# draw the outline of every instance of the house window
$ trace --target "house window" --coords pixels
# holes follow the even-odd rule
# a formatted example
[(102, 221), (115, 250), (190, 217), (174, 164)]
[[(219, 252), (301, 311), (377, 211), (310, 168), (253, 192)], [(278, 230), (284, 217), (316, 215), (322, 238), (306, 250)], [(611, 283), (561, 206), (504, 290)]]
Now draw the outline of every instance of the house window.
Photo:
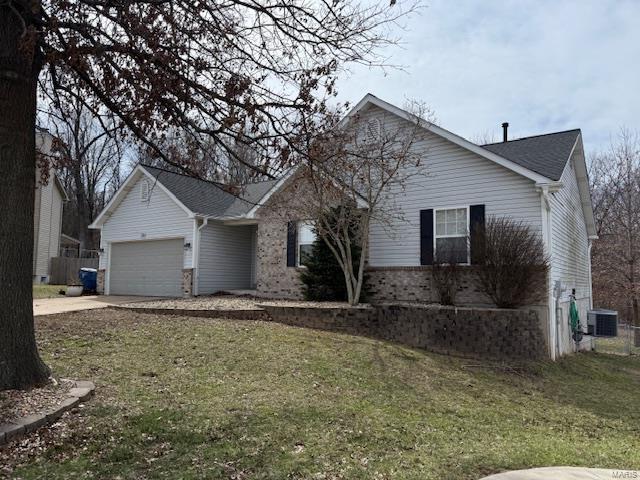
[(305, 266), (307, 260), (311, 253), (313, 243), (316, 239), (316, 235), (313, 229), (313, 224), (308, 221), (298, 222), (298, 242), (297, 249), (298, 255), (297, 262), (298, 266)]
[(434, 215), (435, 226), (434, 259), (439, 262), (446, 263), (469, 263), (469, 244), (468, 240), (469, 230), (469, 210), (467, 206), (462, 208), (444, 209), (435, 210), (435, 217)]
[(149, 185), (148, 181), (144, 180), (141, 183), (140, 198), (141, 202), (147, 202), (149, 198)]

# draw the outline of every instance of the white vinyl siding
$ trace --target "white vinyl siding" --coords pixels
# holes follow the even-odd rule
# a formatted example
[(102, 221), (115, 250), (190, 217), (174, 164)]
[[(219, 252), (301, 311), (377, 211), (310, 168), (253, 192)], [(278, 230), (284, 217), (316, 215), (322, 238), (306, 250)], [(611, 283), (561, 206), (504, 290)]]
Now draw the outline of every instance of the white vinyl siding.
[(198, 295), (210, 294), (221, 290), (242, 289), (248, 289), (252, 287), (252, 274), (253, 268), (255, 226), (234, 226), (226, 225), (216, 222), (211, 222), (200, 231), (199, 257), (197, 273), (198, 279)]
[[(526, 178), (431, 133), (427, 133), (413, 146), (424, 155), (425, 173), (411, 178), (405, 192), (391, 191), (389, 197), (394, 202), (400, 218), (394, 219), (390, 229), (378, 223), (372, 224), (370, 231), (370, 266), (420, 266), (420, 210), (447, 208), (454, 206), (485, 204), (486, 215), (506, 216), (527, 222), (537, 231), (541, 232), (541, 209), (540, 196), (535, 187), (534, 182)], [(400, 121), (408, 126), (408, 122), (374, 107), (363, 113), (364, 121), (371, 116), (378, 116), (381, 120), (383, 130), (398, 131)]]
[(559, 279), (567, 290), (562, 297), (566, 298), (575, 287), (577, 299), (589, 297), (588, 244), (588, 236), (583, 213), (573, 160), (567, 164), (560, 180), (564, 186), (559, 191), (551, 195), (551, 205), (552, 219), (551, 234), (552, 252), (551, 271), (552, 285)]
[(34, 259), (33, 272), (34, 278), (37, 282), (43, 277), (48, 277), (50, 259), (59, 255), (59, 244), (61, 232), (62, 220), (63, 197), (54, 177), (55, 173), (52, 168), (47, 185), (39, 184), (40, 174), (36, 172), (36, 190), (34, 210), (34, 222), (38, 222), (34, 227)]
[[(193, 245), (193, 232), (194, 220), (171, 198), (166, 194), (158, 184), (151, 184), (148, 201), (141, 203), (141, 181), (147, 181), (145, 176), (144, 180), (138, 179), (117, 207), (111, 217), (106, 220), (101, 231), (101, 246), (104, 251), (100, 256), (100, 268), (108, 269), (109, 259), (109, 245), (113, 242), (183, 238), (184, 242)], [(192, 247), (184, 250), (183, 261), (183, 268), (192, 268)]]
[(110, 272), (110, 294), (117, 295), (136, 295), (178, 297), (182, 295), (183, 238), (170, 240), (142, 241), (115, 243), (111, 245), (112, 258)]

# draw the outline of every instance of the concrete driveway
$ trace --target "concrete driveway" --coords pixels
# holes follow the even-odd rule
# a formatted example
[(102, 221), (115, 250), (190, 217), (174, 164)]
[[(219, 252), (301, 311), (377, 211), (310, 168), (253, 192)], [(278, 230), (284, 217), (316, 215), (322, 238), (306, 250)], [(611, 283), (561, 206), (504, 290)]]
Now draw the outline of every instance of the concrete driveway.
[(527, 470), (512, 471), (486, 477), (481, 480), (603, 480), (626, 479), (640, 479), (640, 471), (611, 470), (570, 467), (546, 467)]
[(106, 296), (102, 295), (98, 296), (90, 296), (55, 298), (37, 299), (33, 301), (34, 316), (57, 314), (61, 313), (93, 309), (105, 308), (110, 306), (119, 305), (127, 303), (140, 302), (151, 300), (158, 300), (158, 297), (124, 296)]

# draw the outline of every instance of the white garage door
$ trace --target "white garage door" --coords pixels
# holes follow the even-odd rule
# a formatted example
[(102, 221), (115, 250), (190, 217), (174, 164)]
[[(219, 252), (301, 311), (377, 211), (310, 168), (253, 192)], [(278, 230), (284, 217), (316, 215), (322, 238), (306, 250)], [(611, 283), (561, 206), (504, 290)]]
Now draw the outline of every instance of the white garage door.
[(135, 295), (176, 297), (182, 295), (183, 243), (182, 239), (175, 240), (143, 241), (112, 244), (111, 249), (110, 282), (110, 294), (117, 295)]

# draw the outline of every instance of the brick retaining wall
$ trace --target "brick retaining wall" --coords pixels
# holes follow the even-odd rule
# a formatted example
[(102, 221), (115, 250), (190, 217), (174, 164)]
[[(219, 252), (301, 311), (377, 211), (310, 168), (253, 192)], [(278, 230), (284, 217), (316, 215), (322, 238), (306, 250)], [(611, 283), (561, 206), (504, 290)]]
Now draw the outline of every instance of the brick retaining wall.
[(536, 312), (532, 310), (514, 310), (483, 308), (463, 308), (436, 306), (414, 306), (384, 305), (376, 307), (341, 308), (308, 308), (264, 305), (263, 307), (274, 321), (284, 324), (360, 335), (397, 342), (410, 346), (440, 353), (468, 357), (507, 360), (535, 360), (547, 357), (547, 348), (541, 323)]

